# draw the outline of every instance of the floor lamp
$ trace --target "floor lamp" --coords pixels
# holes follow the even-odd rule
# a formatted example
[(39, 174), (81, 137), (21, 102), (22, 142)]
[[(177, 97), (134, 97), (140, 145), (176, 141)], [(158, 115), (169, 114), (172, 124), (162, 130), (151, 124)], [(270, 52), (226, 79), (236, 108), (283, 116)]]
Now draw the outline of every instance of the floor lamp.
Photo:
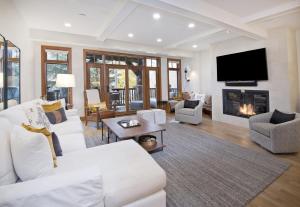
[[(66, 108), (70, 108), (68, 107), (71, 106), (71, 103), (68, 103), (70, 96), (71, 88), (75, 87), (75, 76), (72, 74), (57, 74), (56, 85), (56, 87), (61, 88), (67, 88), (68, 92), (68, 96), (66, 100)], [(62, 95), (62, 90), (60, 95), (61, 97)]]

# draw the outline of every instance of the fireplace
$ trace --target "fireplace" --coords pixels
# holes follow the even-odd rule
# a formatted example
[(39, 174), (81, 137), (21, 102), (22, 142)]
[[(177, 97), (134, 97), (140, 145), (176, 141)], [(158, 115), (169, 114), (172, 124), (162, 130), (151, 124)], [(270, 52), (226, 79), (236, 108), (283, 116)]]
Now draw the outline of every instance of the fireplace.
[(259, 90), (245, 90), (245, 91), (233, 89), (223, 89), (223, 112), (224, 114), (236, 116), (241, 117), (248, 118), (253, 115), (263, 113), (269, 112), (269, 91)]

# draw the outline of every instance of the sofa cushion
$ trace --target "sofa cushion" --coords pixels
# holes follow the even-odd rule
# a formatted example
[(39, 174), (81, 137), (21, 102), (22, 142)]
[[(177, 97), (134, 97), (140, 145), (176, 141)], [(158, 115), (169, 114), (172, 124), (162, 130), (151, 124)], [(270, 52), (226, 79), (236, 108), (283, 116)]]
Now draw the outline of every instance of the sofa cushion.
[(186, 108), (182, 108), (177, 111), (176, 112), (176, 113), (185, 115), (194, 116), (195, 109), (194, 111), (194, 109)]
[(57, 136), (59, 140), (61, 148), (62, 148), (62, 153), (64, 154), (80, 150), (85, 150), (86, 148), (85, 139), (83, 134), (81, 133), (75, 133), (73, 134), (67, 134), (59, 135)]
[(278, 124), (294, 120), (296, 115), (295, 113), (291, 114), (287, 114), (279, 111), (275, 109), (275, 110), (272, 115), (270, 122), (270, 123), (274, 124)]
[(131, 140), (129, 140), (96, 147), (81, 151), (73, 152), (58, 158), (59, 163), (58, 168), (55, 169), (56, 173), (60, 173), (74, 170), (80, 168), (86, 168), (90, 166), (99, 165), (102, 171), (105, 202), (105, 207), (112, 207), (123, 206), (137, 200), (148, 196), (163, 189), (166, 184), (166, 176), (163, 170), (144, 149), (135, 142)]
[(193, 109), (198, 106), (200, 101), (198, 100), (184, 100), (184, 108), (189, 108)]
[(17, 178), (17, 176), (14, 170), (13, 164), (10, 147), (10, 131), (12, 127), (12, 124), (6, 119), (0, 118), (0, 169), (0, 186), (2, 185), (6, 185), (11, 184), (16, 182)]
[(43, 134), (30, 132), (23, 128), (19, 126), (15, 126), (12, 131), (11, 136), (11, 150), (15, 172), (22, 181), (30, 180), (52, 174), (54, 167), (51, 150), (47, 138)]
[(20, 182), (13, 185), (0, 186), (0, 207), (52, 207), (104, 207), (103, 184), (100, 167), (91, 167), (57, 175), (53, 175), (28, 181), (24, 182)]
[(23, 109), (20, 105), (18, 105), (0, 112), (0, 117), (2, 117), (8, 119), (10, 123), (14, 124), (15, 125), (21, 125), (23, 123), (28, 123), (28, 119)]
[(54, 132), (51, 133), (52, 141), (53, 145), (56, 156), (62, 156), (62, 150), (59, 140), (57, 136)]
[(271, 129), (275, 127), (274, 124), (268, 123), (257, 122), (252, 124), (252, 129), (255, 131), (268, 137), (270, 137), (270, 135)]
[(74, 116), (67, 118), (67, 121), (63, 122), (58, 124), (52, 125), (52, 131), (56, 133), (58, 137), (61, 135), (77, 133), (82, 133), (83, 131), (82, 123), (79, 117), (75, 116)]

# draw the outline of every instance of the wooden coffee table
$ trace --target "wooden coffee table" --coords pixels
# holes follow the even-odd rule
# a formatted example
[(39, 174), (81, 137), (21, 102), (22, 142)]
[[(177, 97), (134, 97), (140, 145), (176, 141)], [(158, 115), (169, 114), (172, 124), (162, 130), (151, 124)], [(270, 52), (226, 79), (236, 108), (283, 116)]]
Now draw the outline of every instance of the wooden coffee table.
[[(120, 117), (103, 119), (103, 124), (107, 127), (108, 131), (108, 144), (109, 142), (110, 136), (110, 132), (112, 132), (116, 137), (116, 141), (121, 140), (132, 139), (139, 136), (144, 135), (150, 134), (156, 132), (160, 132), (161, 134), (161, 142), (156, 144), (158, 145), (155, 148), (147, 152), (151, 153), (163, 150), (164, 147), (166, 147), (163, 142), (163, 133), (166, 129), (165, 126), (152, 123), (149, 122), (136, 116), (124, 116)], [(122, 127), (117, 123), (122, 120), (139, 120), (140, 126), (129, 128), (124, 128)]]

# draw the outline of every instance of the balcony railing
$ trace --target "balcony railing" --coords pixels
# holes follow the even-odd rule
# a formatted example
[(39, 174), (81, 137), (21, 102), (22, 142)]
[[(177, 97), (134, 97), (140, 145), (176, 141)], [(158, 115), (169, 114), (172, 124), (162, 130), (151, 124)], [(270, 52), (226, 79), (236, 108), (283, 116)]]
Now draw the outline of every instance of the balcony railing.
[[(143, 100), (143, 96), (142, 96), (143, 91), (139, 91), (141, 92), (137, 91), (140, 90), (137, 88), (129, 88), (129, 92), (128, 90), (129, 96), (129, 105), (132, 101), (141, 100), (141, 101)], [(119, 95), (119, 99), (117, 101), (117, 106), (124, 106), (126, 103), (126, 90), (123, 88), (114, 88), (113, 91), (114, 93), (118, 93)], [(156, 94), (157, 89), (155, 88), (150, 88), (150, 98), (156, 98), (157, 95)], [(142, 88), (140, 89), (141, 90), (142, 90)]]
[(173, 99), (173, 98), (178, 96), (178, 89), (176, 88), (169, 88), (169, 98), (172, 99)]

